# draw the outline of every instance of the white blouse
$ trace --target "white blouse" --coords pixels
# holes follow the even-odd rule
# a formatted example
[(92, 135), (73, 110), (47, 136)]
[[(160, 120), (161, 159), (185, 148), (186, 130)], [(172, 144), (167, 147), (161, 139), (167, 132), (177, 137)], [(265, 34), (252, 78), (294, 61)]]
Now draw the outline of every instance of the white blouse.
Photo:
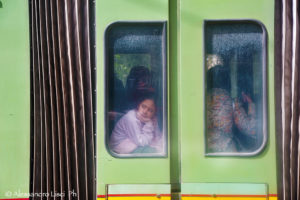
[(140, 121), (137, 117), (137, 110), (130, 110), (118, 121), (112, 132), (109, 144), (111, 150), (117, 153), (122, 154), (127, 154), (131, 152), (140, 146), (142, 147), (147, 146), (154, 147), (157, 151), (157, 153), (162, 153), (164, 144), (163, 141), (164, 139), (160, 130), (159, 129), (156, 119), (145, 123)]

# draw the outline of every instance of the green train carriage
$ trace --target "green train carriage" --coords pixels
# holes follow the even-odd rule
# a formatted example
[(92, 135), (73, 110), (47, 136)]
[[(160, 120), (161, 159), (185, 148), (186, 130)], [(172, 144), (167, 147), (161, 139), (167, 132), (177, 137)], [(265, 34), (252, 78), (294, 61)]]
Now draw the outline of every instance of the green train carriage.
[[(283, 119), (288, 120), (288, 110), (280, 109), (280, 101), (287, 103), (289, 99), (280, 99), (276, 88), (280, 88), (280, 70), (274, 67), (288, 57), (276, 56), (282, 52), (274, 48), (281, 48), (279, 27), (290, 24), (275, 24), (274, 18), (280, 18), (280, 9), (286, 10), (285, 4), (269, 0), (257, 1), (181, 0), (139, 1), (135, 0), (91, 1), (11, 1), (1, 0), (0, 17), (2, 82), (1, 115), (1, 140), (0, 199), (183, 199), (271, 199), (286, 198), (295, 199), (295, 183), (293, 173), (286, 175), (286, 158), (288, 146), (296, 144), (297, 138), (293, 131), (291, 136), (280, 136), (279, 124), (278, 119), (282, 119), (283, 128), (287, 127)], [(209, 97), (209, 69), (207, 59), (210, 55), (222, 57), (222, 65), (227, 66), (230, 99), (237, 99), (244, 103), (243, 108), (248, 113), (250, 109), (250, 102), (246, 103), (242, 98), (246, 93), (256, 106), (255, 127), (256, 137), (243, 135), (238, 125), (234, 125), (231, 133), (234, 138), (235, 150), (219, 151), (210, 148), (210, 134), (209, 105), (211, 101)], [(138, 66), (148, 73), (148, 79), (156, 108), (157, 127), (162, 135), (162, 148), (158, 152), (152, 148), (138, 148), (132, 153), (119, 153), (113, 150), (110, 142), (115, 127), (128, 111), (136, 108), (127, 102), (129, 78), (132, 70)], [(296, 169), (296, 160), (290, 159), (292, 172)], [(291, 186), (287, 186), (287, 180), (291, 180)], [(286, 194), (290, 189), (291, 197)], [(292, 144), (286, 143), (290, 139)]]

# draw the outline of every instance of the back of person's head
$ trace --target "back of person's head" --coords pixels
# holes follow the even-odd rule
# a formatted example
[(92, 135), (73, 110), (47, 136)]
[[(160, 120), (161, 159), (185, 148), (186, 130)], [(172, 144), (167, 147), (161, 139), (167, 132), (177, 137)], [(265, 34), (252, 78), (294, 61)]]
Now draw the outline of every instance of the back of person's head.
[(206, 76), (207, 90), (209, 91), (214, 88), (220, 88), (224, 89), (228, 91), (230, 90), (230, 80), (228, 67), (224, 66), (224, 61), (222, 57), (220, 55), (216, 54), (207, 54), (206, 57), (206, 67), (207, 71)]
[(229, 71), (227, 67), (218, 65), (208, 70), (206, 75), (207, 89), (210, 90), (214, 88), (219, 88), (224, 89), (228, 91), (230, 91), (230, 80)]
[(126, 87), (126, 88), (130, 90), (131, 89), (135, 89), (139, 87), (139, 84), (142, 85), (148, 86), (150, 81), (150, 73), (149, 69), (143, 66), (135, 66), (133, 67), (132, 67), (129, 74), (127, 78)]
[(130, 72), (127, 78), (126, 86), (127, 108), (131, 109), (135, 107), (140, 97), (141, 97), (148, 93), (148, 92), (153, 90), (151, 86), (151, 77), (150, 70), (147, 68), (143, 66), (134, 66), (130, 71)]

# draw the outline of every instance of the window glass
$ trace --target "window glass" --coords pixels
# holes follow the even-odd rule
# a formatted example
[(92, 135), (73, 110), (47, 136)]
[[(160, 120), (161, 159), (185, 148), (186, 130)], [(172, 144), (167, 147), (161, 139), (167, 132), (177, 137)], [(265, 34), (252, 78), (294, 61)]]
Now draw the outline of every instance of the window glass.
[(106, 71), (106, 141), (109, 152), (114, 156), (121, 157), (148, 157), (165, 156), (167, 143), (166, 130), (166, 94), (165, 69), (166, 65), (165, 38), (165, 23), (157, 22), (137, 23), (139, 22), (120, 22), (110, 25), (106, 31), (105, 41)]
[(206, 98), (206, 153), (213, 155), (231, 155), (254, 154), (260, 151), (266, 141), (265, 82), (265, 61), (266, 57), (265, 40), (265, 32), (262, 26), (256, 22), (248, 21), (207, 21), (205, 24), (205, 50)]

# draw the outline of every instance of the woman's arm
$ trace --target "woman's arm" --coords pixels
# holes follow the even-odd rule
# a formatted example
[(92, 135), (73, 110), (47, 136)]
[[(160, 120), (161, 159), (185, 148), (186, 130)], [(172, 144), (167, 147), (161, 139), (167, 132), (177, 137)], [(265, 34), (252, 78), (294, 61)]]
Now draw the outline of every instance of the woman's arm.
[(136, 117), (136, 113), (134, 112), (132, 113), (131, 113), (125, 121), (123, 121), (124, 128), (126, 132), (126, 134), (130, 140), (132, 140), (136, 145), (141, 146), (145, 146), (150, 144), (153, 138), (153, 125), (152, 121), (147, 122), (146, 124), (142, 124)]
[(256, 133), (256, 126), (255, 109), (255, 105), (252, 101), (250, 97), (242, 93), (244, 101), (246, 101), (248, 104), (248, 113), (245, 111), (241, 104), (241, 102), (236, 99), (234, 103), (234, 120), (235, 124), (240, 131), (247, 135), (252, 135), (253, 137)]

